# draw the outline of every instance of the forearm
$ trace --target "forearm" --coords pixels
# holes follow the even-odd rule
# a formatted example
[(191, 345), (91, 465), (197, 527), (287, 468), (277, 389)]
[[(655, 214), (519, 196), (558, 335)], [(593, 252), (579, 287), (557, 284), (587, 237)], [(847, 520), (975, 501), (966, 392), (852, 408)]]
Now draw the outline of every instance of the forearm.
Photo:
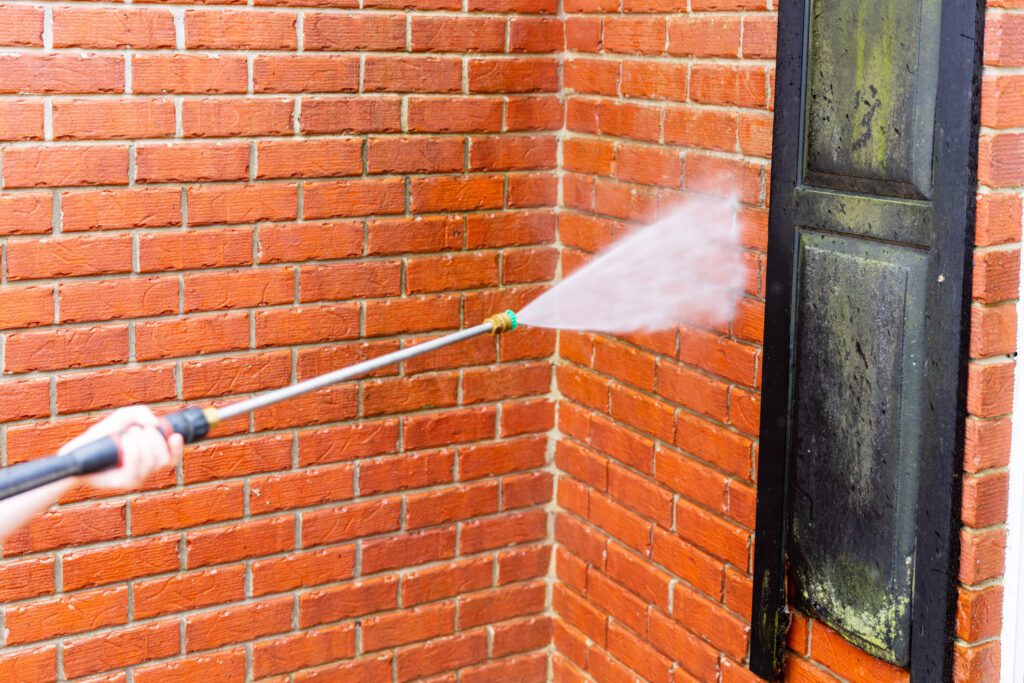
[(70, 477), (53, 483), (37, 488), (7, 499), (0, 501), (0, 541), (14, 532), (36, 515), (52, 506), (63, 493), (77, 484), (77, 478)]

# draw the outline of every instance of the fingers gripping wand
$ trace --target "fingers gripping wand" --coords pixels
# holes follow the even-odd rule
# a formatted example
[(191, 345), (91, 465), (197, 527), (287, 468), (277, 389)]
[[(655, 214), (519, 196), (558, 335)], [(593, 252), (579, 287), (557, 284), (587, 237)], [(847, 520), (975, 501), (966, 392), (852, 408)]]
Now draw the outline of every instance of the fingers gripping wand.
[[(488, 318), (481, 324), (285, 387), (267, 392), (220, 408), (190, 408), (164, 416), (160, 421), (160, 429), (168, 439), (173, 433), (181, 434), (186, 444), (197, 442), (204, 438), (212, 427), (222, 421), (345, 381), (366, 375), (376, 370), (485, 333), (498, 334), (517, 328), (516, 314), (511, 309)], [(85, 444), (65, 453), (11, 466), (0, 470), (0, 500), (67, 477), (88, 474), (117, 466), (121, 460), (120, 435), (114, 434)]]

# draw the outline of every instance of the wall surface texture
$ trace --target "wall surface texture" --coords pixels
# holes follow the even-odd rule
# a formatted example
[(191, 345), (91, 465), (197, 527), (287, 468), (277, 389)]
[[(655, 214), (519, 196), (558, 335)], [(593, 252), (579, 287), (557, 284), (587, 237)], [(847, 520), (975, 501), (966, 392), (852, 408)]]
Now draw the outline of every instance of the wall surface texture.
[[(563, 31), (552, 0), (431, 0), (324, 1), (262, 1), (230, 7), (167, 4), (13, 3), (0, 5), (0, 241), (3, 251), (0, 322), (3, 333), (0, 432), (7, 464), (43, 455), (112, 407), (144, 401), (167, 411), (180, 402), (207, 404), (290, 383), (460, 326), (517, 302), (555, 274), (556, 136), (562, 125), (558, 59)], [(307, 680), (404, 680), (460, 669), (464, 681), (544, 676), (550, 629), (545, 613), (550, 546), (546, 504), (553, 490), (547, 460), (554, 333), (524, 332), (499, 345), (491, 338), (408, 363), (402, 368), (222, 425), (211, 441), (187, 453), (183, 465), (129, 496), (81, 490), (2, 545), (0, 600), (4, 605), (0, 681), (74, 679), (100, 674), (108, 681), (234, 680), (244, 677)]]
[[(735, 322), (726, 328), (624, 337), (522, 330), (497, 342), (488, 337), (219, 427), (212, 440), (189, 451), (180, 467), (132, 494), (79, 490), (2, 546), (0, 680), (174, 681), (193, 680), (674, 681), (753, 681), (745, 666), (750, 610), (776, 17), (774, 0), (250, 0), (249, 4), (0, 3), (0, 361), (0, 439), (5, 465), (41, 456), (117, 405), (215, 404), (314, 375), (516, 307), (630, 228), (669, 210), (685, 191), (709, 191), (729, 175), (742, 202), (742, 239), (750, 272)], [(978, 216), (957, 662), (959, 680), (997, 681), (1022, 189), (1024, 185), (1024, 1), (990, 0)], [(851, 647), (824, 625), (796, 617), (786, 678), (796, 681), (901, 681), (907, 675)]]

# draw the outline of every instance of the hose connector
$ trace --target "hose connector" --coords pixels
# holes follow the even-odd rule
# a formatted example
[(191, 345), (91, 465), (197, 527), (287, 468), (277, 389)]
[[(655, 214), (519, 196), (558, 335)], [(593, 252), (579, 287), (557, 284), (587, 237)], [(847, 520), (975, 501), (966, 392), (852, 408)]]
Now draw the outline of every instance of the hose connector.
[(485, 322), (489, 323), (492, 327), (491, 334), (496, 335), (501, 333), (515, 330), (518, 325), (516, 314), (511, 310), (506, 310), (505, 312), (496, 314), (486, 318)]

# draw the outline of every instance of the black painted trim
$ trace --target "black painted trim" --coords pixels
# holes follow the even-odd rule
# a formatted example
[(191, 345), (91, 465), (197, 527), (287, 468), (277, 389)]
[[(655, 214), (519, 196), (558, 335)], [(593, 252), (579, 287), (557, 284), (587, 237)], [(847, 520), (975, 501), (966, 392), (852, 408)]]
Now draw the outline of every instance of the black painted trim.
[[(929, 283), (929, 319), (924, 393), (931, 398), (922, 432), (922, 452), (931, 455), (922, 462), (918, 513), (915, 591), (912, 603), (911, 680), (926, 683), (951, 680), (958, 576), (961, 480), (966, 410), (966, 386), (970, 315), (984, 14), (985, 0), (943, 0), (940, 41), (939, 92), (936, 108), (933, 178), (934, 274)], [(770, 206), (761, 421), (756, 519), (750, 669), (769, 681), (779, 674), (783, 662), (788, 615), (786, 595), (786, 541), (788, 534), (790, 411), (792, 393), (793, 285), (796, 239), (793, 193), (801, 182), (806, 40), (811, 0), (780, 0), (771, 200)]]

